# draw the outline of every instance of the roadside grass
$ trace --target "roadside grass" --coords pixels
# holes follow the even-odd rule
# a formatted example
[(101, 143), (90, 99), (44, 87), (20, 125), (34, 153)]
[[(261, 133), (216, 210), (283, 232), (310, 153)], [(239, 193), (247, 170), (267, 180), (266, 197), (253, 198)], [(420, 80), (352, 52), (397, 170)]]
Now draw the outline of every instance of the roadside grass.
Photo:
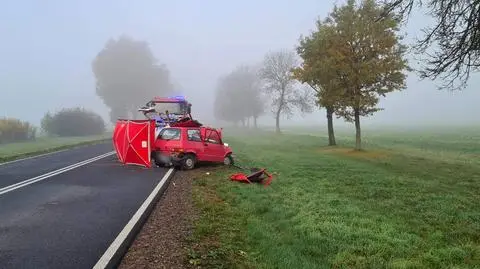
[(234, 148), (238, 163), (243, 166), (261, 166), (277, 174), (269, 187), (230, 182), (228, 178), (237, 169), (224, 167), (206, 168), (212, 174), (199, 173), (194, 181), (194, 199), (200, 214), (195, 226), (189, 258), (190, 263), (207, 268), (480, 268), (480, 138), (478, 134), (465, 135), (439, 134), (426, 137), (408, 133), (367, 135), (365, 139), (366, 152), (352, 152), (353, 139), (340, 136), (338, 147), (326, 147), (327, 140), (324, 136), (286, 134), (278, 136), (265, 132), (230, 135), (226, 130), (226, 141)]
[(108, 133), (100, 135), (79, 137), (40, 137), (33, 141), (16, 143), (2, 144), (0, 146), (0, 163), (13, 160), (60, 150), (78, 146), (96, 143), (111, 138), (111, 133)]

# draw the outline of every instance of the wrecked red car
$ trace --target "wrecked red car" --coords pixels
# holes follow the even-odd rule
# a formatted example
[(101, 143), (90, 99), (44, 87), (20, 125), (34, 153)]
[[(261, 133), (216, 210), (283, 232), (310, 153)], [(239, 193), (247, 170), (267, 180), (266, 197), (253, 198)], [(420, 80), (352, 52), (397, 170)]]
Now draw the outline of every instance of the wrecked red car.
[(223, 163), (227, 165), (233, 165), (233, 157), (231, 148), (222, 139), (222, 129), (207, 127), (191, 117), (191, 105), (182, 95), (168, 98), (157, 97), (138, 110), (145, 114), (146, 120), (140, 120), (118, 119), (113, 134), (113, 144), (119, 160), (123, 163), (151, 167), (153, 162), (158, 166), (174, 166), (192, 170), (200, 162), (212, 162)]
[(222, 130), (209, 127), (167, 127), (162, 129), (155, 141), (152, 151), (152, 158), (157, 166), (173, 166), (180, 167), (187, 170), (193, 169), (199, 162), (211, 162), (222, 163), (226, 165), (233, 165), (234, 161), (232, 151), (228, 144), (223, 142), (222, 137)]
[(162, 128), (158, 136), (155, 136), (155, 120), (124, 120), (118, 119), (113, 135), (113, 143), (118, 158), (122, 163), (142, 166), (151, 167), (152, 161), (158, 166), (174, 166), (186, 169), (193, 169), (200, 162), (210, 162), (223, 163), (227, 165), (233, 165), (234, 161), (233, 157), (232, 150), (222, 139), (222, 129), (200, 126), (198, 122), (190, 120), (184, 121), (180, 121), (167, 127)]

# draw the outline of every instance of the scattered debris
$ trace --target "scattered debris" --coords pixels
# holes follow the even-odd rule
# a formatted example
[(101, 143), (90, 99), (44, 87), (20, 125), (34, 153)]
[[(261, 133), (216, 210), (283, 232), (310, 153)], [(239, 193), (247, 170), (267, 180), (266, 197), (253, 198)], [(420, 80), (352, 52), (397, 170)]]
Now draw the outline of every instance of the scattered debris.
[[(230, 179), (233, 181), (237, 181), (247, 183), (260, 183), (266, 186), (270, 185), (271, 181), (273, 180), (273, 176), (271, 174), (267, 173), (265, 168), (250, 168), (250, 174), (238, 173), (231, 175)], [(238, 168), (245, 169), (238, 166), (237, 165)]]

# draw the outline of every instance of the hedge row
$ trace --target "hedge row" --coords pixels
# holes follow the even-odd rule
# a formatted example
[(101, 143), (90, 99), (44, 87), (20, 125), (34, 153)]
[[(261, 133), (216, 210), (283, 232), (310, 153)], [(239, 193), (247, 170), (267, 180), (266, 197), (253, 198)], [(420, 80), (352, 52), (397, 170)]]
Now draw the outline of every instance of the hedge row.
[(36, 136), (36, 131), (37, 131), (36, 127), (27, 122), (12, 118), (8, 118), (4, 117), (5, 118), (0, 119), (0, 144), (19, 142), (34, 140)]
[(75, 108), (66, 108), (54, 114), (46, 113), (41, 122), (41, 127), (48, 135), (65, 137), (70, 136), (81, 136), (98, 135), (105, 132), (105, 123), (102, 117), (96, 113), (77, 107)]
[[(42, 120), (41, 125), (42, 128), (45, 133), (52, 136), (68, 137), (75, 136), (82, 136), (99, 135), (105, 132), (105, 122), (101, 116), (93, 112), (78, 107), (76, 108), (66, 108), (54, 114), (46, 113)], [(37, 132), (37, 128), (28, 122), (13, 118), (7, 118), (5, 117), (0, 119), (0, 144), (29, 141), (35, 140)]]

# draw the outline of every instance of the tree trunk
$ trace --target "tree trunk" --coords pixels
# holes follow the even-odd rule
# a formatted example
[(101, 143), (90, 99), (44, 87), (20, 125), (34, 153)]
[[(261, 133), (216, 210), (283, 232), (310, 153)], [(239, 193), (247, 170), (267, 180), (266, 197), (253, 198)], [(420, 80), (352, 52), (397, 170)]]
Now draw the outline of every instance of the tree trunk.
[(242, 121), (242, 126), (244, 129), (246, 125), (245, 121), (245, 118), (244, 118), (240, 121)]
[(284, 101), (285, 97), (286, 85), (282, 85), (281, 96), (280, 95), (279, 105), (276, 114), (276, 133), (279, 134), (281, 133), (280, 126), (280, 116), (283, 109)]
[(247, 128), (250, 128), (250, 117), (247, 117)]
[(257, 116), (254, 116), (253, 119), (254, 128), (257, 129), (258, 128), (257, 121)]
[(333, 117), (334, 109), (330, 107), (328, 107), (327, 110), (327, 114), (328, 130), (329, 146), (335, 146), (336, 144), (333, 125)]
[(354, 109), (355, 124), (356, 134), (356, 143), (355, 150), (359, 150), (358, 151), (362, 150), (361, 139), (361, 133), (360, 120), (360, 116), (359, 109)]
[(280, 120), (281, 110), (280, 107), (277, 111), (276, 116), (276, 133), (279, 134), (281, 133), (280, 126)]

